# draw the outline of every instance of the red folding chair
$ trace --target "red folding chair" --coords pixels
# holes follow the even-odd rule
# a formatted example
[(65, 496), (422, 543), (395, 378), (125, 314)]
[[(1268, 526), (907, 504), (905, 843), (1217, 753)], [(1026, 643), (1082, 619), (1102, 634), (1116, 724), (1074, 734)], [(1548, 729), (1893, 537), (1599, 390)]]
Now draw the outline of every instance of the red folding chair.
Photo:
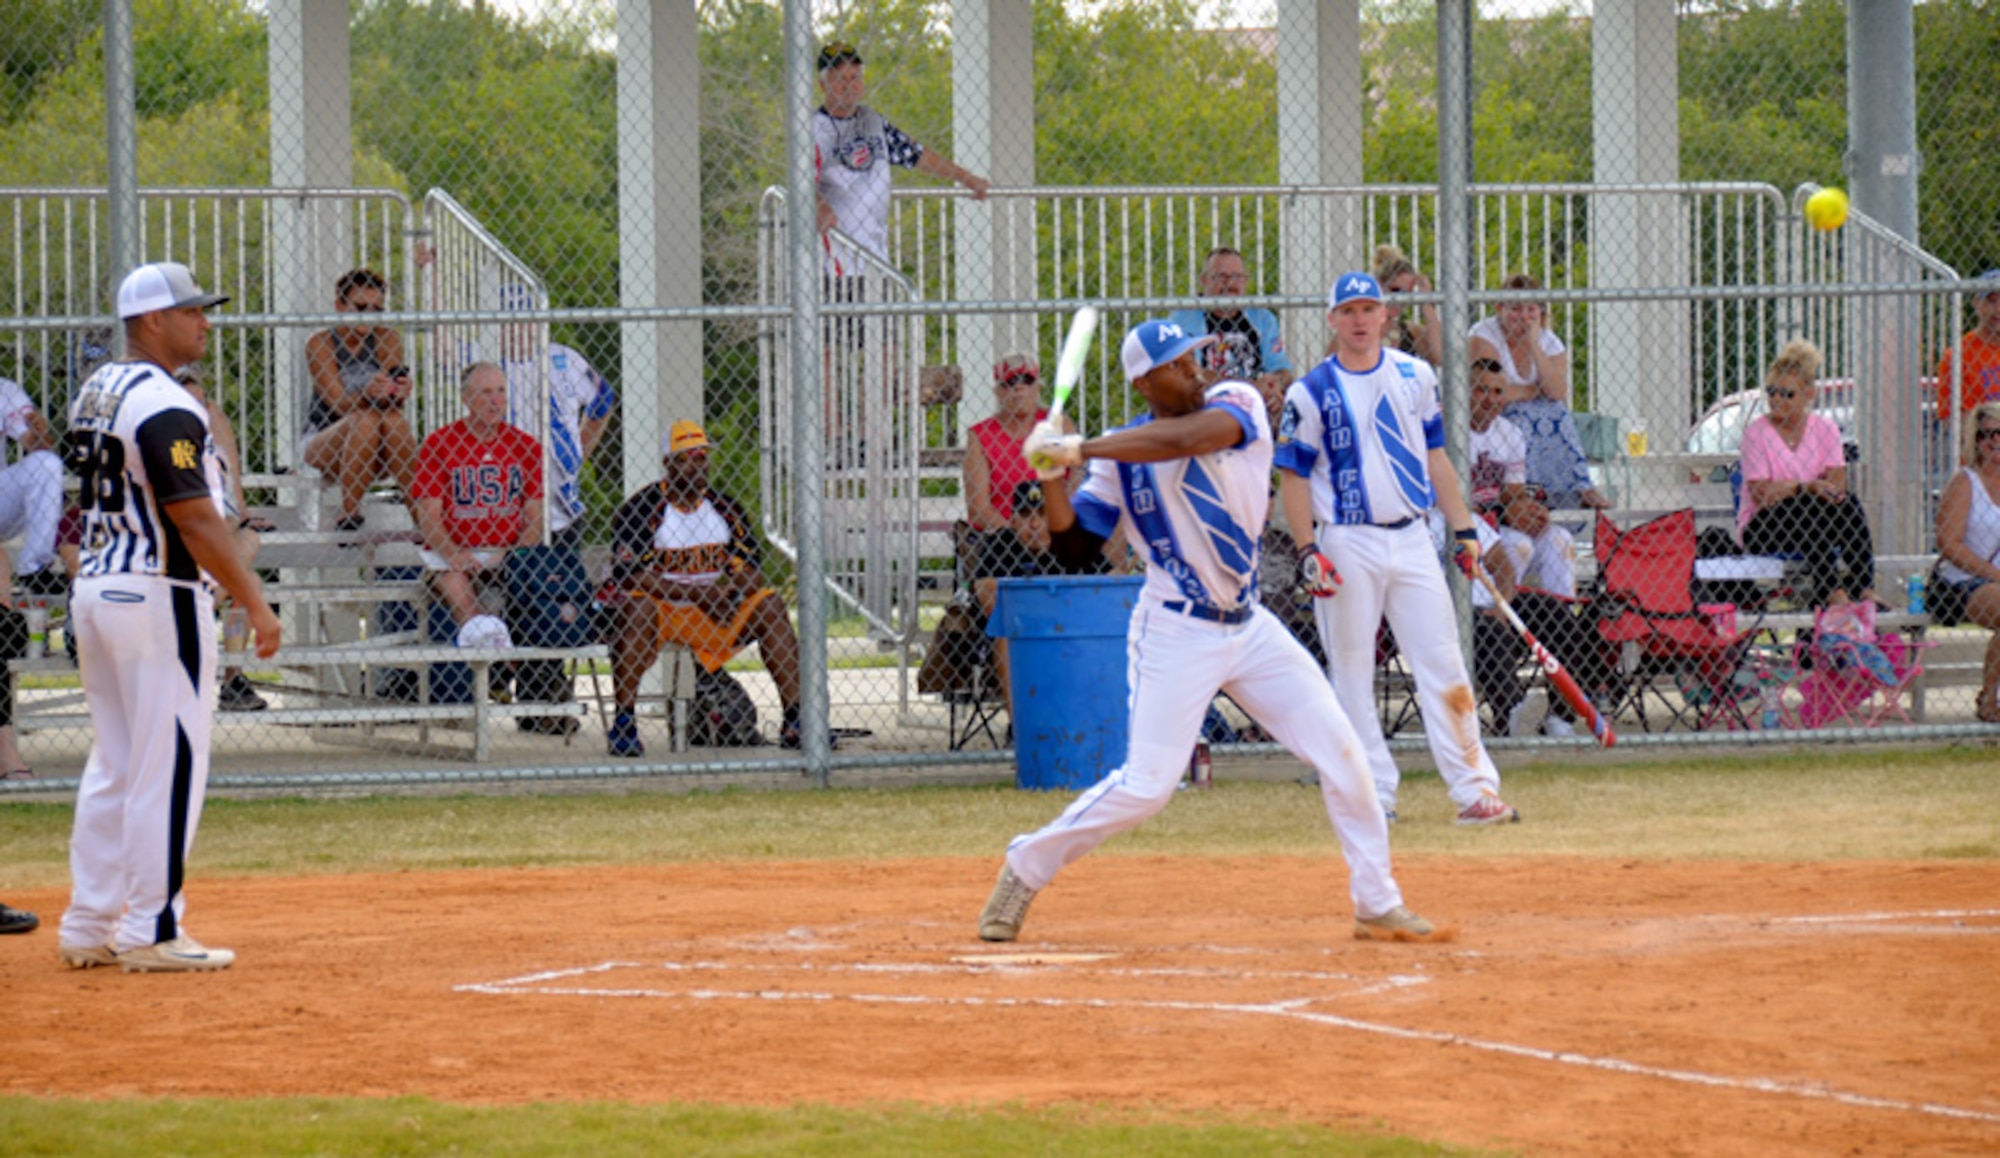
[(1668, 714), (1668, 726), (1677, 723), (1694, 729), (1751, 727), (1745, 707), (1756, 703), (1757, 682), (1745, 663), (1756, 624), (1725, 632), (1696, 608), (1693, 590), (1697, 542), (1695, 518), (1691, 508), (1663, 516), (1621, 532), (1601, 511), (1597, 516), (1593, 550), (1599, 565), (1599, 589), (1595, 603), (1599, 633), (1619, 655), (1614, 671), (1612, 716), (1630, 707), (1645, 731), (1652, 731), (1646, 707), (1649, 699)]

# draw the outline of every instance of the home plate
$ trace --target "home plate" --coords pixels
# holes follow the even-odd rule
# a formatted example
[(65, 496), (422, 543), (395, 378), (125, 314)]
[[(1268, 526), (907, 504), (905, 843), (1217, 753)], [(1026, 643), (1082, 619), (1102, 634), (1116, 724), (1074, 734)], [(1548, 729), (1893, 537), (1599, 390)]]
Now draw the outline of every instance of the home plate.
[(1106, 953), (1044, 952), (1012, 952), (957, 956), (950, 958), (953, 962), (973, 965), (990, 964), (1015, 964), (1038, 965), (1081, 963), (1100, 961), (1112, 958), (1116, 954)]

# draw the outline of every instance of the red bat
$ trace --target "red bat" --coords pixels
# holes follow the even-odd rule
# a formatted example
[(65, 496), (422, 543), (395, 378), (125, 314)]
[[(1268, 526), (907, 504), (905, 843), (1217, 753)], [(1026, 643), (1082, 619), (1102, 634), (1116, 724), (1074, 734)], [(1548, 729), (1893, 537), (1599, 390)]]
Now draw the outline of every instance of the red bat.
[(1557, 658), (1528, 629), (1483, 566), (1478, 568), (1480, 580), (1490, 593), (1507, 621), (1527, 645), (1536, 663), (1548, 677), (1550, 683), (1575, 712), (1579, 720), (1586, 722), (1601, 745), (1607, 748), (1616, 744), (1616, 737), (1608, 722), (1584, 694), (1573, 678), (1562, 666)]

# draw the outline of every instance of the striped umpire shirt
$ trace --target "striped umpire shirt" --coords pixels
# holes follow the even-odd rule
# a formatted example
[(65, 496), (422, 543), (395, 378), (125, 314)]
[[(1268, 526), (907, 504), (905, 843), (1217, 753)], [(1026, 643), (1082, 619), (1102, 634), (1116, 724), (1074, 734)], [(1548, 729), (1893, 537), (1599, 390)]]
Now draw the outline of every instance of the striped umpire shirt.
[(192, 583), (207, 581), (164, 507), (185, 499), (207, 496), (223, 511), (222, 466), (203, 407), (166, 370), (149, 361), (110, 362), (93, 374), (71, 406), (67, 460), (79, 479), (79, 502), (83, 523), (81, 577), (148, 575)]

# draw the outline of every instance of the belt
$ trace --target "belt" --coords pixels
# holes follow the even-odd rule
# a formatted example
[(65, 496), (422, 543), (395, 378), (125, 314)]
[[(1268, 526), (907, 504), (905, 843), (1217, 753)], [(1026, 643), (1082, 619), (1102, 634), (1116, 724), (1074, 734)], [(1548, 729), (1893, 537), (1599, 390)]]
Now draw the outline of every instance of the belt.
[(1378, 529), (1393, 530), (1402, 528), (1418, 521), (1418, 516), (1409, 516), (1393, 522), (1372, 525)]
[(1174, 601), (1161, 604), (1164, 610), (1206, 621), (1228, 625), (1237, 625), (1247, 622), (1253, 614), (1253, 607), (1246, 605), (1227, 610), (1181, 601)]

